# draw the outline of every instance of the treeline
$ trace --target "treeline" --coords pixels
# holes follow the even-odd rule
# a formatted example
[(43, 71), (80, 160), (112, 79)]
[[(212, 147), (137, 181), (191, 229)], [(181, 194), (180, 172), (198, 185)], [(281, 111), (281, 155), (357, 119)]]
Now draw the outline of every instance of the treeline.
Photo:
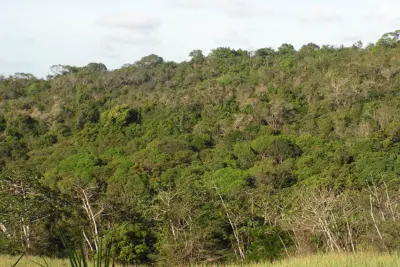
[(330, 251), (341, 252), (376, 250), (388, 252), (400, 250), (400, 30), (383, 35), (375, 44), (364, 46), (360, 41), (351, 47), (320, 46), (310, 43), (296, 51), (292, 45), (284, 44), (277, 49), (263, 48), (252, 52), (219, 47), (206, 56), (199, 50), (192, 51), (188, 62), (168, 62), (156, 55), (147, 56), (136, 62), (111, 71), (102, 63), (91, 63), (84, 67), (56, 65), (47, 79), (39, 79), (30, 74), (18, 73), (9, 77), (0, 77), (0, 248), (1, 253), (17, 254), (26, 251), (31, 254), (61, 257), (66, 255), (60, 239), (60, 233), (77, 242), (82, 234), (88, 253), (98, 250), (101, 242), (110, 244), (113, 257), (120, 262), (148, 264), (173, 265), (196, 263), (274, 260), (291, 255)]

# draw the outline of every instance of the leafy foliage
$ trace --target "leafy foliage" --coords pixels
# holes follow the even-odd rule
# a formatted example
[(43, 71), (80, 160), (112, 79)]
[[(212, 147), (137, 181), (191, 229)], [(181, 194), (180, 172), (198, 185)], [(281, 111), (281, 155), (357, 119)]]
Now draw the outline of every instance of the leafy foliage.
[(399, 30), (385, 34), (375, 43), (365, 47), (359, 42), (350, 47), (319, 46), (313, 43), (305, 44), (298, 52), (291, 44), (284, 44), (277, 49), (262, 48), (253, 52), (225, 47), (216, 48), (207, 56), (200, 50), (192, 50), (188, 62), (174, 63), (153, 54), (115, 70), (108, 70), (103, 63), (90, 63), (83, 67), (60, 65), (51, 67), (52, 75), (42, 80), (30, 74), (18, 73), (9, 77), (0, 76), (0, 187), (0, 250), (12, 254), (24, 252), (62, 256), (69, 254), (57, 232), (62, 230), (73, 244), (82, 235), (81, 253), (94, 254), (101, 250), (100, 240), (107, 240), (110, 256), (121, 263), (173, 265), (238, 261), (272, 261), (291, 254), (327, 251), (354, 251), (367, 249), (398, 251), (400, 213), (398, 204), (400, 165)]

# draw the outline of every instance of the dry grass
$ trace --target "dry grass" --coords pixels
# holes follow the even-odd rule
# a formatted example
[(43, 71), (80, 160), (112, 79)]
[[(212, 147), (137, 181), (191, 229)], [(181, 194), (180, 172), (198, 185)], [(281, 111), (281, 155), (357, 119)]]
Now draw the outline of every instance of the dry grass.
[[(370, 253), (365, 253), (347, 254), (344, 253), (340, 254), (325, 254), (313, 255), (305, 257), (291, 258), (283, 260), (279, 262), (271, 263), (267, 263), (251, 264), (245, 266), (249, 267), (295, 267), (381, 267), (400, 267), (400, 254), (394, 254)], [(235, 264), (230, 266), (236, 266)]]
[[(355, 254), (326, 254), (314, 255), (306, 257), (292, 258), (286, 259), (282, 261), (273, 263), (268, 263), (250, 264), (244, 266), (248, 267), (259, 267), (263, 266), (268, 267), (342, 267), (400, 267), (400, 254), (396, 254), (366, 253), (359, 253)], [(37, 267), (42, 265), (35, 264), (34, 262), (36, 262), (46, 266), (46, 265), (43, 259), (36, 257), (24, 257), (18, 264), (16, 267)], [(17, 261), (18, 257), (6, 256), (0, 256), (0, 267), (11, 267)], [(45, 258), (49, 267), (60, 267), (69, 266), (68, 260), (52, 259)], [(230, 267), (237, 266), (239, 265), (219, 265), (221, 266)]]
[[(53, 267), (53, 266), (57, 267), (70, 266), (68, 260), (52, 259), (47, 258), (44, 260), (43, 258), (37, 257), (24, 256), (18, 263), (15, 267), (39, 267), (42, 265), (46, 266), (46, 265), (45, 261), (47, 262), (48, 266)], [(0, 258), (0, 267), (10, 267), (14, 265), (17, 261), (19, 257), (17, 256), (13, 256), (1, 255)]]
[[(69, 267), (71, 266), (68, 259), (58, 259), (44, 258), (29, 256), (24, 256), (18, 263), (15, 267), (41, 267), (45, 266), (54, 267)], [(17, 261), (19, 257), (18, 256), (14, 256), (0, 255), (0, 267), (10, 267), (14, 265)], [(93, 267), (93, 264), (89, 263), (89, 267)], [(116, 267), (120, 266), (116, 265)]]

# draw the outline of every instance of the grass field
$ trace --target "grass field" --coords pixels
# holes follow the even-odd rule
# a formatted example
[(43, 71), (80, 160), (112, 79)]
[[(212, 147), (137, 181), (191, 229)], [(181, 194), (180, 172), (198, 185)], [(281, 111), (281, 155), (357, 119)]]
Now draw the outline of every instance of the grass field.
[[(400, 267), (400, 254), (394, 254), (391, 255), (387, 254), (364, 253), (359, 253), (355, 254), (333, 254), (315, 255), (307, 257), (291, 258), (275, 263), (269, 263), (249, 264), (244, 266), (251, 267), (271, 266), (276, 267), (333, 267), (381, 267)], [(43, 259), (36, 257), (24, 257), (15, 267), (31, 267), (46, 266), (46, 265)], [(0, 267), (11, 267), (17, 261), (18, 257), (4, 256), (0, 256)], [(51, 267), (57, 267), (70, 266), (67, 260), (51, 259), (46, 258), (47, 265)], [(225, 267), (237, 266), (239, 265), (225, 265)]]

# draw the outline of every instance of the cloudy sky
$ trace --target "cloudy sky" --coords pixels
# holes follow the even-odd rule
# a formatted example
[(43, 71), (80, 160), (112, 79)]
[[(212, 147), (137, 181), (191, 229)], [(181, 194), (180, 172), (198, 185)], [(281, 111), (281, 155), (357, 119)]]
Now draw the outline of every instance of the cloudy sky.
[(63, 64), (82, 66), (90, 62), (103, 62), (110, 69), (118, 68), (125, 63), (133, 63), (142, 57), (153, 53), (161, 56), (166, 60), (182, 61), (187, 59), (189, 52), (195, 49), (201, 49), (207, 54), (211, 49), (222, 46), (252, 50), (263, 47), (277, 47), (283, 43), (291, 43), (297, 48), (310, 41), (319, 44), (350, 45), (359, 40), (365, 43), (374, 42), (384, 33), (400, 28), (400, 0), (337, 0), (333, 1), (311, 0), (140, 0), (0, 0), (0, 74), (8, 75), (17, 72), (28, 72), (40, 77), (47, 76), (50, 65)]

